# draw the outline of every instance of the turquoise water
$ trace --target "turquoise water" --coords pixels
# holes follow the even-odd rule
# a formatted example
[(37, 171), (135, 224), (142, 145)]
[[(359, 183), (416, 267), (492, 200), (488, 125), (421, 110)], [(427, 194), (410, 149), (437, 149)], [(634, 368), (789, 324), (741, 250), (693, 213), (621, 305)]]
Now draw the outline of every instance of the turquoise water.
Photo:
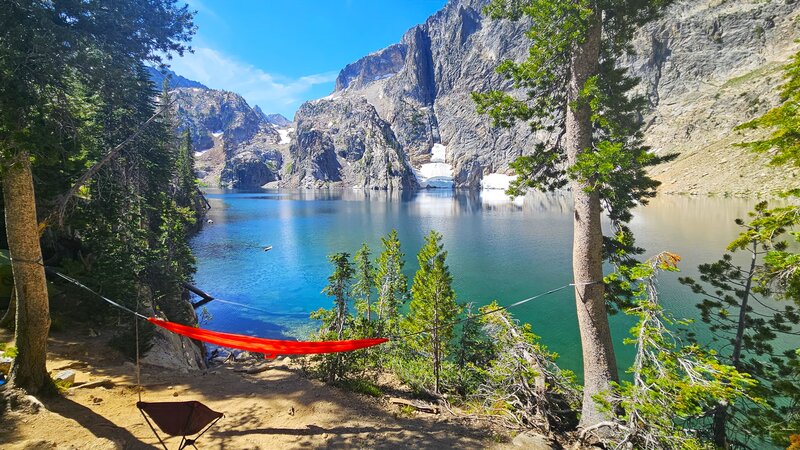
[[(397, 228), (406, 256), (409, 279), (417, 267), (415, 255), (429, 230), (442, 232), (458, 300), (483, 305), (496, 298), (503, 306), (571, 282), (571, 207), (568, 195), (530, 194), (521, 205), (508, 202), (502, 193), (474, 194), (434, 191), (393, 195), (381, 192), (337, 191), (283, 191), (227, 192), (210, 190), (206, 193), (212, 206), (208, 216), (212, 221), (191, 241), (199, 263), (195, 281), (198, 286), (218, 298), (250, 305), (259, 311), (217, 302), (206, 305), (212, 317), (203, 323), (205, 328), (276, 338), (303, 338), (314, 325), (308, 318), (308, 313), (321, 307), (331, 307), (332, 301), (321, 293), (331, 269), (326, 256), (339, 251), (354, 253), (364, 241), (378, 254), (380, 237)], [(694, 275), (698, 264), (719, 259), (727, 243), (738, 234), (734, 219), (745, 216), (755, 201), (735, 199), (663, 196), (638, 209), (631, 224), (640, 245), (647, 249), (647, 256), (667, 249), (682, 256), (682, 275)], [(572, 289), (566, 289), (511, 310), (517, 319), (531, 324), (544, 343), (560, 355), (559, 365), (581, 373), (580, 348)], [(669, 273), (660, 278), (661, 302), (678, 317), (696, 317), (695, 297), (676, 281), (679, 275)], [(634, 320), (621, 314), (610, 318), (621, 369), (630, 366), (634, 348), (621, 344)], [(272, 244), (271, 252), (262, 250)]]

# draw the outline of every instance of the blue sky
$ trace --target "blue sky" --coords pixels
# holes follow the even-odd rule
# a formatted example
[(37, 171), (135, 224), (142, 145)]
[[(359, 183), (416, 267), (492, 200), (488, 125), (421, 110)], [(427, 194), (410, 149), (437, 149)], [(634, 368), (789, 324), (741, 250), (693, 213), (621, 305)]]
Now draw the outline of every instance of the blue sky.
[(243, 95), (251, 106), (258, 105), (267, 113), (280, 113), (291, 119), (301, 102), (328, 95), (333, 89), (336, 76), (345, 65), (373, 52), (399, 41), (406, 30), (419, 23), (444, 6), (447, 0), (268, 0), (185, 0), (197, 13), (195, 20), (198, 30), (192, 44), (195, 52), (169, 62), (174, 72), (213, 88), (233, 91)]

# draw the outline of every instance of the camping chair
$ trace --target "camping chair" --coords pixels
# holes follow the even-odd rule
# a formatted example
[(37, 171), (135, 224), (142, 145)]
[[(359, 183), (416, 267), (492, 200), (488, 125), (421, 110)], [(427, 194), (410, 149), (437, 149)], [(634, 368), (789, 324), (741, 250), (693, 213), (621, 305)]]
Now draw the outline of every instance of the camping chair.
[[(219, 420), (225, 415), (212, 410), (198, 401), (174, 402), (145, 402), (139, 401), (136, 405), (163, 447), (167, 450), (167, 446), (154, 427), (153, 422), (165, 433), (171, 436), (181, 436), (181, 442), (177, 450), (181, 450), (190, 446), (196, 448), (195, 442)], [(193, 439), (188, 436), (195, 436)]]

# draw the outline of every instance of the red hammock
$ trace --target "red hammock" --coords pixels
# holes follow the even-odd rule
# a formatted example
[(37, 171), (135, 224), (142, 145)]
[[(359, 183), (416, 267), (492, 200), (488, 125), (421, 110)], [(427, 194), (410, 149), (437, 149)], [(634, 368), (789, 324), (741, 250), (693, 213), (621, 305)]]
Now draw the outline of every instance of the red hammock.
[(377, 345), (389, 341), (385, 338), (363, 339), (357, 340), (310, 342), (278, 340), (259, 338), (249, 336), (218, 332), (196, 328), (162, 320), (151, 317), (147, 319), (151, 323), (170, 331), (190, 338), (225, 347), (239, 349), (262, 354), (269, 357), (274, 357), (278, 355), (303, 355), (352, 351)]

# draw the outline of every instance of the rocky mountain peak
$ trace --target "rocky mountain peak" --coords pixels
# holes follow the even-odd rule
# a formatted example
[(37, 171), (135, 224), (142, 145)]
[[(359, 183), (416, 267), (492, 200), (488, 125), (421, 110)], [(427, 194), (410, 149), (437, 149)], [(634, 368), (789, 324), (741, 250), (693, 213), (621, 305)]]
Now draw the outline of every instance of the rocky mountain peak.
[(171, 91), (176, 100), (176, 111), (178, 119), (192, 134), (197, 172), (200, 179), (208, 185), (237, 188), (256, 188), (268, 183), (280, 180), (284, 157), (288, 149), (286, 131), (272, 121), (291, 125), (283, 116), (265, 114), (258, 108), (251, 108), (239, 94), (221, 90), (190, 88), (181, 88)]
[(181, 76), (170, 70), (165, 70), (163, 71), (146, 65), (146, 69), (150, 77), (157, 89), (161, 89), (165, 78), (169, 79), (168, 89), (172, 90), (179, 88), (191, 88), (208, 89), (208, 87), (196, 81), (188, 79), (182, 76)]
[[(386, 129), (399, 146), (398, 152), (413, 169), (401, 185), (431, 186), (425, 174), (435, 174), (437, 186), (477, 188), (487, 180), (508, 179), (510, 161), (533, 150), (549, 136), (532, 133), (524, 123), (509, 129), (492, 128), (489, 118), (477, 114), (469, 93), (511, 87), (494, 69), (505, 59), (521, 60), (527, 57), (529, 42), (523, 37), (527, 24), (484, 18), (481, 10), (490, 0), (450, 0), (441, 10), (407, 32), (398, 43), (359, 59), (340, 72), (334, 93), (325, 99), (326, 108), (301, 107), (296, 116), (298, 140), (289, 153), (299, 168), (318, 155), (320, 141), (334, 146), (326, 155), (329, 167), (351, 164), (373, 164), (363, 159), (353, 161), (346, 159), (362, 153), (347, 147), (364, 128)], [(798, 2), (791, 0), (681, 0), (668, 9), (662, 18), (640, 29), (633, 44), (635, 53), (621, 62), (642, 80), (639, 89), (649, 97), (653, 108), (644, 119), (647, 126), (647, 142), (660, 152), (678, 153), (682, 156), (653, 174), (672, 189), (686, 183), (689, 191), (744, 193), (753, 187), (746, 175), (749, 167), (759, 167), (766, 182), (755, 185), (756, 190), (776, 189), (790, 181), (791, 174), (773, 174), (732, 145), (736, 140), (732, 128), (764, 111), (777, 101), (774, 88), (780, 83), (779, 69), (796, 50)], [(736, 160), (733, 176), (700, 168), (683, 157), (696, 154), (701, 148), (716, 155), (714, 160)], [(365, 113), (360, 118), (375, 122), (354, 127), (314, 127), (314, 140), (301, 136), (311, 130), (299, 125), (335, 123), (344, 110), (355, 108)], [(334, 182), (332, 177), (315, 179), (322, 184), (361, 185), (344, 170)], [(305, 184), (319, 172), (310, 171), (303, 178)], [(724, 152), (736, 155), (732, 159), (723, 157)], [(311, 141), (314, 148), (303, 147)]]

